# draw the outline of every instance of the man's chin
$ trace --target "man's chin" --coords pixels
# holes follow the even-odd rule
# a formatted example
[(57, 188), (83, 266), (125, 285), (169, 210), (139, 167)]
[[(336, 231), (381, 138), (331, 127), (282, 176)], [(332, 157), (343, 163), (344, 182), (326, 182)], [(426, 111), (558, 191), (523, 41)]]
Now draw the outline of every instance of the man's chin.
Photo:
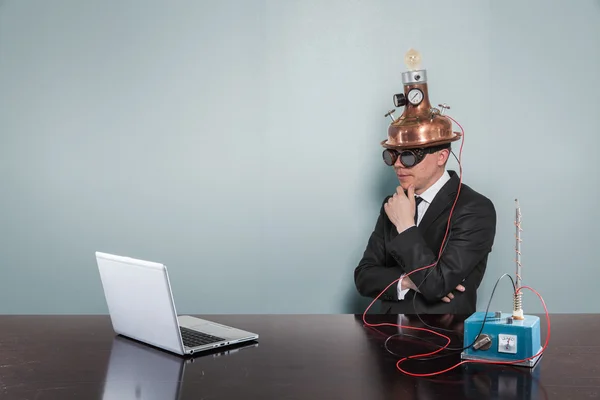
[(404, 190), (408, 190), (409, 187), (412, 181), (413, 180), (409, 177), (403, 178), (398, 177), (398, 180), (400, 185)]

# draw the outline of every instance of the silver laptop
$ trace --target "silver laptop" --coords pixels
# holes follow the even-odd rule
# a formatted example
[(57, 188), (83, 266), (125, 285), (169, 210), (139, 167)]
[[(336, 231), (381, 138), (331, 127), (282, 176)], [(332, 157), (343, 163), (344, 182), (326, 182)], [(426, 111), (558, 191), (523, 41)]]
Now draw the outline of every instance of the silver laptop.
[(117, 334), (181, 355), (188, 355), (245, 342), (258, 340), (258, 334), (187, 315), (177, 316), (166, 266), (161, 263), (142, 260), (100, 252), (96, 252), (96, 259), (113, 328)]

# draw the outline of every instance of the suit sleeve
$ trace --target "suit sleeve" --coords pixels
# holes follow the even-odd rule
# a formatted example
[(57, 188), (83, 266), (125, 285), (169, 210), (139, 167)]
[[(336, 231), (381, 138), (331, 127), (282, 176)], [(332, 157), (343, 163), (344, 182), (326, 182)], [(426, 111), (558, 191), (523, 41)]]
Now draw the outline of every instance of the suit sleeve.
[[(362, 296), (374, 298), (378, 296), (386, 287), (399, 278), (405, 272), (399, 267), (389, 267), (385, 265), (386, 255), (386, 247), (384, 237), (384, 227), (385, 211), (383, 206), (389, 197), (383, 203), (374, 229), (368, 241), (366, 248), (358, 265), (355, 269), (354, 276), (355, 284), (358, 291)], [(397, 290), (398, 284), (396, 282), (387, 289), (379, 299), (386, 300), (393, 300), (397, 299)]]
[[(469, 274), (481, 260), (485, 258), (491, 251), (494, 240), (496, 227), (496, 214), (493, 204), (486, 198), (485, 200), (463, 206), (452, 222), (441, 258), (436, 266), (409, 274), (409, 278), (414, 282), (425, 299), (430, 302), (436, 302), (456, 288)], [(392, 255), (404, 269), (407, 274), (419, 268), (432, 264), (436, 261), (438, 254), (433, 252), (427, 245), (417, 227), (411, 227), (397, 236), (390, 244), (390, 251)]]

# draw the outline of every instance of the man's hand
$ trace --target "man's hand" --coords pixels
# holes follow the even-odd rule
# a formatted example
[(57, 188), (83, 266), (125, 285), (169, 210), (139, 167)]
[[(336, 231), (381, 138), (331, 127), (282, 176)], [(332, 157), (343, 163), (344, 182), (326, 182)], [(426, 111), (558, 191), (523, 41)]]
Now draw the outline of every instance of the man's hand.
[(403, 188), (399, 186), (395, 194), (385, 203), (384, 208), (387, 215), (390, 220), (396, 227), (399, 234), (414, 225), (415, 204), (414, 193), (414, 187), (411, 185), (408, 190), (408, 195), (405, 194)]
[[(451, 292), (442, 298), (442, 301), (449, 303), (454, 297), (453, 293)], [(465, 287), (463, 285), (459, 284), (456, 288), (457, 291), (463, 292), (465, 291)]]

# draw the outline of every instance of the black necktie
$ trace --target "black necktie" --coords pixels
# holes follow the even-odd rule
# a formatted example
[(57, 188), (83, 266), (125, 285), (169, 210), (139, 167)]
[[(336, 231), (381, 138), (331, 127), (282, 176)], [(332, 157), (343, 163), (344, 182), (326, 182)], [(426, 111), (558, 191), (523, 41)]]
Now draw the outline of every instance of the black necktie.
[(415, 196), (415, 208), (414, 221), (415, 225), (417, 225), (418, 217), (418, 207), (421, 202), (423, 200), (421, 197)]

